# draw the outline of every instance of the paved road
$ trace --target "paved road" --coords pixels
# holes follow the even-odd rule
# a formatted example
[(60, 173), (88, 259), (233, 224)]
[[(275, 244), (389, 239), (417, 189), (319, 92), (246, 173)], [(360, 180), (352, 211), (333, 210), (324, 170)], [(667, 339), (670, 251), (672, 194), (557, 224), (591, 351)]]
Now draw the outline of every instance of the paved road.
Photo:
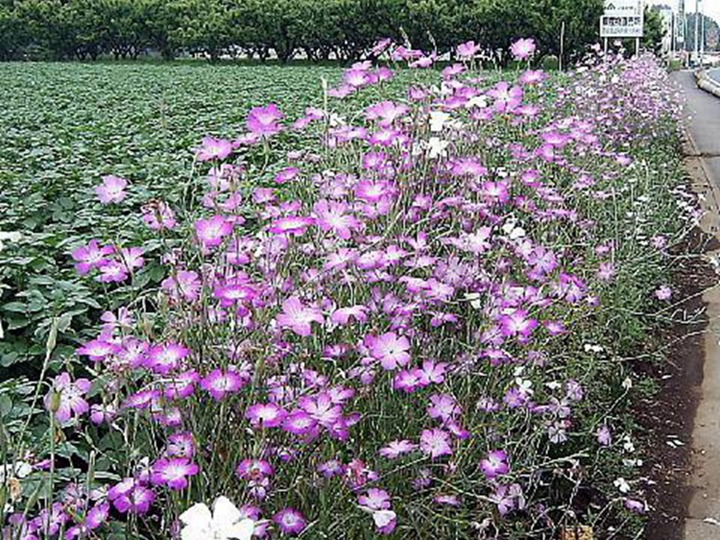
[[(705, 164), (712, 174), (716, 183), (720, 186), (720, 99), (697, 88), (693, 75), (690, 71), (674, 72), (673, 77), (681, 86), (686, 96), (687, 102), (687, 112), (690, 116), (689, 131), (698, 151), (703, 157)], [(720, 69), (714, 71), (716, 77), (720, 78)]]
[(714, 79), (720, 83), (720, 68), (716, 68), (714, 69), (708, 70), (708, 74)]
[[(684, 540), (720, 540), (720, 297), (720, 285), (706, 289), (702, 297), (707, 309), (708, 327), (703, 339), (703, 366), (702, 385), (693, 389), (700, 397), (694, 420), (692, 436), (692, 462), (693, 468), (689, 482), (692, 494), (687, 515), (684, 520)], [(720, 240), (720, 214), (718, 202), (720, 202), (720, 99), (697, 88), (692, 72), (677, 72), (673, 76), (683, 89), (687, 102), (687, 125), (693, 148), (694, 159), (689, 160), (688, 167), (695, 192), (702, 195), (701, 204), (706, 212), (700, 225), (702, 230)], [(718, 255), (714, 252), (707, 255)]]

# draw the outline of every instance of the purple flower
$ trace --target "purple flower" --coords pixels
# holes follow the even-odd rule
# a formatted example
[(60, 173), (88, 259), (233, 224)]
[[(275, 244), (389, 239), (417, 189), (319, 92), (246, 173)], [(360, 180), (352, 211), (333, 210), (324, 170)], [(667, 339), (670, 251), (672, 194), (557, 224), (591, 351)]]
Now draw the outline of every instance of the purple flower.
[(370, 351), (372, 357), (379, 361), (382, 367), (387, 370), (392, 370), (409, 364), (411, 357), (409, 352), (410, 346), (410, 342), (405, 336), (398, 336), (394, 331), (377, 336), (367, 336), (366, 341), (369, 337)]
[(269, 137), (281, 132), (282, 126), (278, 123), (285, 117), (276, 104), (271, 104), (265, 107), (256, 107), (251, 109), (248, 115), (246, 123), (248, 130), (253, 134), (260, 137)]
[(126, 179), (112, 175), (107, 175), (102, 177), (103, 183), (95, 188), (96, 193), (100, 201), (104, 204), (115, 203), (119, 203), (123, 201), (127, 195), (124, 190), (127, 186), (128, 182)]
[(144, 366), (158, 374), (165, 375), (182, 367), (182, 361), (189, 356), (190, 350), (182, 345), (175, 343), (168, 343), (152, 347), (147, 354)]
[(148, 512), (155, 499), (155, 493), (132, 478), (126, 478), (126, 479), (112, 487), (108, 491), (108, 499), (120, 513), (131, 513), (144, 514)]
[(602, 425), (597, 431), (597, 439), (599, 443), (603, 446), (610, 446), (612, 443), (612, 435), (610, 429), (606, 425)]
[(170, 458), (183, 458), (192, 459), (195, 454), (195, 444), (193, 434), (189, 432), (177, 432), (170, 435), (164, 452), (164, 456)]
[(510, 470), (507, 455), (503, 450), (494, 450), (488, 453), (487, 457), (480, 462), (480, 467), (485, 476), (489, 480), (493, 480), (499, 476), (507, 474)]
[(82, 378), (72, 382), (69, 374), (65, 372), (61, 374), (54, 379), (53, 386), (44, 399), (45, 406), (49, 411), (53, 412), (56, 418), (59, 422), (64, 423), (75, 417), (85, 414), (89, 411), (89, 405), (85, 398), (91, 387), (91, 383), (88, 379)]
[(176, 275), (166, 278), (161, 284), (163, 290), (175, 300), (183, 299), (189, 302), (198, 300), (202, 286), (199, 275), (195, 271), (179, 270)]
[(312, 334), (312, 322), (322, 325), (324, 322), (324, 318), (320, 309), (304, 305), (298, 297), (293, 296), (283, 302), (283, 312), (278, 315), (276, 321), (281, 328), (289, 328), (296, 334), (300, 336), (307, 337)]
[(299, 535), (307, 526), (307, 521), (304, 515), (296, 509), (290, 508), (286, 508), (274, 514), (272, 521), (277, 524), (282, 533), (291, 536)]
[(202, 139), (202, 146), (196, 150), (196, 157), (198, 161), (223, 160), (227, 158), (233, 151), (233, 146), (231, 141), (224, 139), (219, 139), (207, 136)]
[(665, 284), (657, 289), (654, 293), (657, 299), (664, 301), (670, 299), (672, 295), (672, 289)]
[(273, 403), (257, 403), (247, 408), (245, 416), (250, 422), (253, 427), (272, 428), (281, 426), (287, 416), (287, 412), (281, 407)]
[(448, 394), (435, 394), (430, 397), (431, 404), (428, 406), (427, 411), (430, 417), (446, 422), (452, 419), (462, 412), (455, 399), (455, 398)]
[(315, 431), (318, 424), (314, 418), (304, 410), (297, 409), (290, 412), (284, 420), (282, 425), (282, 429), (290, 433), (297, 435), (307, 435), (312, 433)]
[(200, 375), (195, 370), (191, 370), (172, 376), (169, 381), (165, 384), (165, 396), (169, 399), (185, 399), (192, 395), (195, 390), (195, 386), (201, 379)]
[(500, 316), (498, 320), (503, 335), (507, 337), (519, 336), (527, 338), (539, 324), (537, 320), (528, 317), (528, 311), (521, 309), (516, 309), (508, 314)]
[(515, 42), (511, 45), (510, 50), (513, 56), (517, 60), (525, 60), (529, 58), (535, 53), (536, 49), (536, 45), (533, 39), (527, 38), (529, 39), (520, 39)]
[(361, 229), (361, 223), (356, 217), (349, 213), (349, 207), (345, 203), (323, 200), (314, 204), (314, 210), (317, 225), (324, 231), (331, 231), (344, 240), (350, 239), (353, 231)]
[(195, 231), (199, 242), (205, 248), (217, 247), (222, 243), (224, 238), (233, 232), (233, 224), (226, 218), (220, 215), (216, 215), (208, 219), (201, 219), (195, 222)]
[(239, 478), (246, 480), (258, 480), (258, 479), (274, 475), (274, 470), (270, 463), (264, 460), (258, 459), (243, 459), (238, 465), (235, 472)]
[(473, 41), (468, 41), (468, 42), (458, 45), (456, 52), (457, 57), (462, 60), (468, 60), (473, 58), (480, 50), (480, 46)]
[(72, 251), (72, 257), (76, 262), (75, 266), (77, 270), (81, 275), (85, 275), (90, 272), (93, 268), (97, 268), (101, 266), (107, 261), (106, 257), (114, 253), (114, 248), (111, 246), (100, 246), (98, 241), (93, 239), (85, 246), (79, 247)]
[(417, 445), (407, 440), (396, 440), (391, 442), (386, 446), (379, 450), (379, 455), (380, 455), (388, 459), (396, 459), (404, 454), (409, 453), (417, 449)]
[(120, 352), (120, 347), (113, 343), (100, 339), (95, 339), (86, 343), (81, 347), (77, 349), (77, 354), (87, 356), (94, 362), (98, 362), (106, 360), (107, 358)]
[(450, 435), (445, 430), (436, 428), (437, 429), (426, 429), (421, 433), (420, 442), (420, 448), (422, 452), (428, 455), (433, 459), (444, 456), (452, 455), (453, 451), (450, 442)]
[(100, 272), (99, 281), (103, 283), (119, 283), (125, 281), (129, 278), (128, 268), (120, 261), (110, 260), (111, 261), (106, 261), (99, 266)]
[(287, 234), (297, 236), (303, 235), (307, 230), (307, 228), (315, 224), (316, 220), (312, 217), (292, 216), (276, 219), (267, 230), (274, 234)]
[(188, 477), (196, 475), (199, 471), (199, 467), (188, 459), (183, 457), (175, 458), (162, 458), (156, 461), (153, 465), (151, 475), (151, 482), (155, 485), (164, 485), (173, 490), (182, 490), (187, 488), (189, 482)]
[(228, 394), (235, 393), (242, 389), (248, 382), (247, 376), (231, 366), (226, 372), (218, 368), (212, 371), (204, 378), (200, 382), (201, 387), (209, 393), (215, 400), (220, 401), (225, 398)]
[(174, 229), (177, 224), (175, 214), (171, 207), (166, 203), (162, 201), (154, 201), (143, 206), (143, 220), (150, 229), (159, 231), (169, 229)]

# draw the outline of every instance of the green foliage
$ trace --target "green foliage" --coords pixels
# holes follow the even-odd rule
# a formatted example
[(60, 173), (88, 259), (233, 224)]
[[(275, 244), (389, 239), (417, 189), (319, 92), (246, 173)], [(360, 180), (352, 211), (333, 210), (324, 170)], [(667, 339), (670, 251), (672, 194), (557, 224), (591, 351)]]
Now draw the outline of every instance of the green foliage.
[[(201, 54), (214, 61), (226, 56), (246, 55), (264, 60), (274, 56), (284, 62), (301, 55), (311, 60), (338, 59), (348, 61), (356, 59), (380, 38), (408, 39), (416, 47), (447, 52), (460, 42), (474, 39), (493, 52), (506, 48), (510, 41), (522, 37), (535, 37), (544, 53), (564, 56), (565, 63), (582, 52), (587, 45), (597, 40), (597, 20), (602, 10), (602, 0), (245, 0), (241, 2), (226, 0), (19, 0), (0, 7), (0, 60), (30, 58), (95, 60), (102, 55), (125, 59), (152, 52), (170, 60), (180, 53)], [(560, 38), (563, 25), (565, 29), (563, 46)], [(506, 59), (498, 53), (498, 60), (504, 63)]]

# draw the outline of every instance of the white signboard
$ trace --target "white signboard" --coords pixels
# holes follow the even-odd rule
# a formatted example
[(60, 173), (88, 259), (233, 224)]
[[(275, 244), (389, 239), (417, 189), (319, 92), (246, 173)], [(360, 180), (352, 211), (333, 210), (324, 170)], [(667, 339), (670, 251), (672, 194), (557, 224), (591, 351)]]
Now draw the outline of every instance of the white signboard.
[(604, 38), (638, 38), (644, 36), (644, 4), (643, 0), (606, 0), (604, 13), (600, 21), (600, 35)]

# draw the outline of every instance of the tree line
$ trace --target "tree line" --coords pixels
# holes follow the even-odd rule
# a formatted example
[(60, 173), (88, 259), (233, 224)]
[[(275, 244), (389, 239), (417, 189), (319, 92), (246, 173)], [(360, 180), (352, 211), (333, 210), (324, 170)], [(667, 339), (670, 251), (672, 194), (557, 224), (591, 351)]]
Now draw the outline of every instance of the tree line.
[(105, 56), (126, 59), (152, 53), (170, 59), (182, 54), (201, 54), (213, 60), (225, 57), (249, 57), (264, 60), (275, 57), (284, 62), (300, 56), (315, 61), (334, 59), (348, 61), (357, 59), (377, 40), (384, 37), (410, 41), (414, 47), (446, 52), (459, 43), (473, 39), (490, 51), (506, 48), (510, 41), (519, 37), (534, 37), (544, 54), (563, 55), (569, 60), (598, 39), (598, 20), (603, 8), (603, 0), (0, 0), (0, 59), (94, 60)]

